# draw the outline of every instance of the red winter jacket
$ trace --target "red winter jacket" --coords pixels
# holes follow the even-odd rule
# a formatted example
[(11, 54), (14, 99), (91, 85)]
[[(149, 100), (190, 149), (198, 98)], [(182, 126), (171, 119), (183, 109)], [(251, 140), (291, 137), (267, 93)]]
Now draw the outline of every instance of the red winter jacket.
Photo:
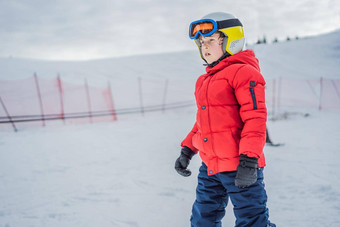
[(186, 146), (192, 149), (195, 153), (199, 152), (203, 162), (208, 166), (208, 175), (212, 175), (224, 171), (235, 171), (239, 163), (239, 158), (240, 154), (258, 158), (259, 167), (265, 167), (265, 161), (263, 150), (265, 144), (267, 111), (265, 104), (265, 82), (260, 72), (258, 61), (252, 50), (246, 50), (224, 59), (215, 66), (206, 68), (207, 73), (199, 77), (196, 83), (195, 93), (197, 108), (196, 121), (192, 130), (182, 142), (180, 146)]

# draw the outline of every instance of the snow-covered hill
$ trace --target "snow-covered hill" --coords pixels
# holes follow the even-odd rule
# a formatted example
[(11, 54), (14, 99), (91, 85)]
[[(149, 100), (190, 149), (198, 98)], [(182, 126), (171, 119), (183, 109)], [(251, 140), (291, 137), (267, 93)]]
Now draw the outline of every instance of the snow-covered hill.
[[(76, 82), (77, 80), (83, 82), (84, 77), (95, 83), (101, 80), (106, 82), (108, 78), (119, 81), (140, 76), (150, 78), (157, 78), (194, 79), (205, 70), (194, 43), (192, 43), (192, 51), (162, 54), (144, 55), (88, 61), (50, 61), (26, 59), (8, 58), (0, 58), (0, 80), (16, 79), (30, 77), (35, 71), (40, 77), (47, 78), (54, 78), (58, 73), (64, 79)], [(318, 78), (321, 76), (331, 78), (340, 78), (339, 70), (340, 46), (338, 41), (340, 36), (340, 30), (331, 33), (287, 42), (283, 42), (250, 46), (247, 48), (254, 49), (256, 54), (260, 61), (262, 72), (266, 78), (280, 77), (307, 78)]]
[(298, 79), (303, 79), (318, 78), (322, 77), (327, 78), (340, 78), (339, 68), (340, 56), (340, 45), (339, 41), (340, 35), (340, 30), (335, 31), (335, 32), (318, 36), (285, 42), (266, 45), (263, 44), (254, 46), (255, 51), (259, 58), (262, 71), (266, 78), (279, 77)]
[[(70, 227), (79, 226), (136, 226), (145, 227), (162, 226), (166, 227), (189, 226), (191, 207), (195, 197), (196, 178), (200, 164), (199, 156), (193, 158), (190, 168), (193, 172), (192, 177), (184, 178), (178, 175), (173, 168), (175, 160), (179, 154), (180, 142), (190, 130), (195, 119), (195, 106), (158, 113), (157, 112), (134, 115), (122, 118), (115, 122), (79, 125), (49, 123), (46, 127), (24, 128), (15, 133), (11, 131), (0, 131), (0, 225), (5, 227), (28, 226)], [(339, 110), (321, 111), (306, 109), (309, 115), (292, 112), (286, 116), (284, 120), (268, 121), (268, 127), (273, 141), (286, 143), (281, 147), (264, 147), (268, 165), (265, 169), (265, 182), (269, 199), (270, 219), (279, 226), (340, 226), (340, 176), (338, 172), (340, 125)], [(183, 89), (188, 89), (192, 95), (195, 79), (205, 71), (197, 51), (176, 53), (129, 57), (81, 62), (57, 62), (22, 59), (0, 59), (0, 80), (12, 80), (31, 76), (35, 71), (40, 77), (53, 78), (59, 73), (63, 79), (76, 83), (82, 83), (85, 76), (89, 79), (89, 83), (97, 85), (105, 84), (109, 78), (116, 87), (118, 93), (130, 89), (128, 85), (138, 77), (146, 78), (152, 81), (168, 79)], [(282, 77), (305, 78), (318, 78), (322, 72), (324, 77), (340, 78), (339, 49), (340, 30), (334, 33), (283, 43), (253, 46), (260, 61), (265, 78)], [(228, 227), (234, 226), (234, 218), (230, 204), (222, 225)], [(174, 99), (183, 100), (182, 94), (171, 93)], [(120, 96), (120, 102), (124, 102), (124, 96)]]

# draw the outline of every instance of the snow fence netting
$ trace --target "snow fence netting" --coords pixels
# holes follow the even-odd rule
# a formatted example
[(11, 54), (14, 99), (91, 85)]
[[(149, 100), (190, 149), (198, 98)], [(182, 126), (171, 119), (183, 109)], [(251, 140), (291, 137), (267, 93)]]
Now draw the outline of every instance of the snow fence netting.
[(59, 120), (64, 123), (82, 123), (87, 122), (91, 123), (95, 122), (116, 120), (114, 105), (110, 86), (103, 88), (99, 88), (92, 86), (88, 86), (86, 79), (83, 84), (74, 84), (62, 81), (59, 77), (52, 80), (42, 79), (35, 76), (24, 79), (7, 81), (0, 81), (0, 96), (1, 100), (0, 113), (0, 128), (12, 127), (10, 122), (19, 123), (20, 121), (20, 126), (30, 126), (52, 124), (53, 120)]
[[(106, 86), (98, 87), (90, 85), (85, 78), (83, 82), (73, 83), (63, 81), (59, 76), (53, 79), (42, 79), (35, 75), (25, 79), (16, 80), (0, 81), (0, 129), (13, 127), (13, 124), (18, 124), (22, 127), (27, 126), (43, 126), (49, 124), (65, 124), (92, 123), (106, 121), (113, 121), (117, 119), (117, 114), (139, 114), (148, 111), (163, 111), (167, 108), (180, 108), (194, 105), (193, 98), (194, 83), (191, 90), (189, 85), (175, 80), (155, 80), (138, 78), (125, 84), (115, 83), (112, 91), (110, 82)], [(273, 116), (288, 111), (295, 111), (312, 109), (327, 110), (340, 108), (340, 80), (327, 78), (311, 79), (271, 78), (266, 80), (266, 103), (269, 115)], [(115, 104), (112, 93), (118, 98), (117, 102), (120, 109), (115, 109)]]

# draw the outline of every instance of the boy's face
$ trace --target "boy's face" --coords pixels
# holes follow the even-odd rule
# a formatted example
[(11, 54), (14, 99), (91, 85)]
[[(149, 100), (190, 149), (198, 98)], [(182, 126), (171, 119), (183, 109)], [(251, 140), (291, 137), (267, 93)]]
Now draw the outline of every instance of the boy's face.
[(208, 64), (210, 64), (216, 61), (223, 56), (222, 43), (223, 45), (223, 37), (220, 37), (220, 35), (221, 34), (215, 33), (208, 37), (200, 37), (199, 40), (201, 44), (201, 50), (203, 58), (207, 61)]

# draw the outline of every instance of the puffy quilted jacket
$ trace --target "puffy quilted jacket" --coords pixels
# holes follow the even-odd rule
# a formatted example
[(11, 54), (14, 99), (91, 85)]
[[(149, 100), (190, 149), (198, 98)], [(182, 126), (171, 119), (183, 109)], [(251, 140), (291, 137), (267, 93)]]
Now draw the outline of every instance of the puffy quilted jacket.
[(240, 154), (244, 154), (250, 157), (255, 157), (259, 159), (259, 167), (265, 167), (265, 160), (263, 152), (263, 148), (265, 144), (266, 132), (266, 124), (267, 112), (265, 104), (265, 82), (260, 72), (258, 61), (252, 50), (245, 50), (224, 59), (215, 66), (206, 68), (206, 74), (199, 77), (196, 83), (195, 92), (197, 110), (196, 121), (193, 128), (181, 144), (181, 146), (186, 146), (192, 149), (195, 153), (199, 152), (203, 162), (208, 166), (208, 175), (212, 175), (219, 172), (230, 171), (235, 171), (239, 163), (239, 158)]

